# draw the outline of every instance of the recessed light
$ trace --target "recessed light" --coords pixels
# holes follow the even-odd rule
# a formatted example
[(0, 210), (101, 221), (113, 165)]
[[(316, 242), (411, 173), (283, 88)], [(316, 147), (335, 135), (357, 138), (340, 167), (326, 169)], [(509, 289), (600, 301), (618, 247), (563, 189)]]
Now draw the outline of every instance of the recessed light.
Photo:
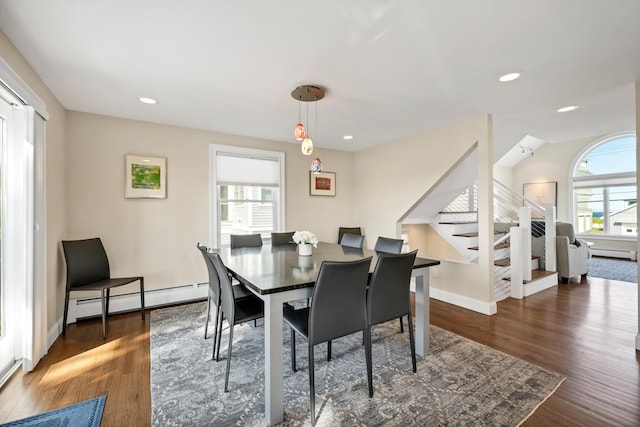
[(139, 101), (146, 104), (156, 104), (157, 102), (158, 101), (152, 98), (144, 97), (138, 97)]
[(351, 135), (344, 135), (343, 138), (345, 140), (352, 140), (354, 137)]
[(575, 110), (579, 108), (579, 106), (573, 105), (572, 106), (568, 106), (564, 107), (558, 109), (557, 112), (563, 113), (564, 112), (569, 112)]
[(508, 82), (513, 81), (519, 78), (522, 75), (518, 72), (513, 72), (501, 76), (498, 80), (501, 82)]

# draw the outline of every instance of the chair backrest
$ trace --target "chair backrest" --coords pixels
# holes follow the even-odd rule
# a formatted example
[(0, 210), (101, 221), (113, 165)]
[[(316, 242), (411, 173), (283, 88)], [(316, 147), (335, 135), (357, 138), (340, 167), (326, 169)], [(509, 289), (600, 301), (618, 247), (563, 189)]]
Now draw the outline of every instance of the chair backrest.
[(345, 233), (342, 237), (341, 242), (340, 240), (340, 245), (345, 246), (361, 249), (362, 249), (364, 240), (364, 236)]
[(403, 240), (399, 239), (395, 239), (383, 237), (379, 236), (377, 240), (374, 249), (377, 252), (382, 252), (386, 253), (399, 254), (402, 252)]
[(569, 238), (569, 243), (574, 245), (575, 241), (575, 234), (574, 229), (572, 224), (568, 223), (560, 222), (556, 222), (556, 235), (559, 236), (565, 236)]
[(295, 232), (279, 232), (281, 233), (272, 232), (271, 235), (271, 242), (272, 246), (278, 246), (290, 244), (295, 244), (292, 239)]
[(207, 256), (210, 258), (215, 269), (219, 280), (221, 293), (221, 309), (228, 320), (231, 324), (235, 319), (235, 303), (233, 293), (232, 284), (226, 269), (218, 253), (207, 253)]
[(65, 257), (67, 273), (67, 289), (109, 279), (110, 275), (109, 261), (105, 250), (100, 238), (91, 238), (91, 239), (68, 241), (61, 241)]
[(350, 334), (366, 328), (366, 290), (368, 279), (368, 274), (371, 262), (371, 256), (360, 260), (344, 262), (324, 261), (321, 265), (313, 292), (311, 308), (309, 314), (309, 328), (308, 335), (309, 343), (313, 345)]
[(362, 234), (361, 229), (360, 227), (339, 227), (339, 232), (338, 243), (342, 242), (342, 238), (345, 233), (356, 235), (360, 235)]
[(218, 275), (211, 258), (208, 256), (209, 252), (207, 247), (202, 245), (201, 246), (198, 242), (197, 247), (200, 251), (204, 259), (205, 263), (207, 267), (209, 280), (209, 287), (216, 305), (219, 303), (220, 295), (220, 285)]
[(407, 314), (410, 310), (410, 281), (414, 262), (417, 254), (417, 250), (404, 254), (379, 254), (377, 263), (371, 278), (367, 295), (367, 308), (370, 325), (381, 323)]
[(260, 234), (236, 235), (231, 234), (230, 237), (230, 245), (231, 249), (237, 248), (250, 247), (259, 247), (263, 245), (262, 239)]

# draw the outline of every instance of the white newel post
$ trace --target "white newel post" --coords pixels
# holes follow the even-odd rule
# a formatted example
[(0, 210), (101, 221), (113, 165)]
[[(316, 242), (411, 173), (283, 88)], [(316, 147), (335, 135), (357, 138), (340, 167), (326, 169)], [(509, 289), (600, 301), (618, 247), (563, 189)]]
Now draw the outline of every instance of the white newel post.
[(522, 273), (523, 269), (522, 262), (522, 238), (523, 230), (519, 227), (510, 227), (510, 250), (511, 284), (511, 298), (522, 299), (524, 294), (523, 287), (523, 280)]
[(556, 212), (556, 208), (553, 206), (546, 209), (545, 214), (545, 258), (546, 264), (545, 271), (556, 271), (556, 229), (555, 224)]
[(522, 258), (522, 279), (525, 280), (530, 281), (532, 277), (531, 274), (531, 261), (532, 257), (531, 240), (531, 209), (528, 207), (520, 207), (518, 212), (519, 216), (519, 224), (522, 231), (522, 240), (521, 244), (522, 250), (521, 254)]

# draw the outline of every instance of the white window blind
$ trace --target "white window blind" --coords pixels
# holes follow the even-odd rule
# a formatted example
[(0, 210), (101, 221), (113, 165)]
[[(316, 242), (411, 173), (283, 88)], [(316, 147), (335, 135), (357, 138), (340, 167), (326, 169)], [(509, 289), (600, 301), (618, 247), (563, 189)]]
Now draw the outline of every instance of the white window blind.
[(278, 159), (239, 156), (233, 154), (219, 153), (216, 157), (216, 176), (218, 184), (240, 184), (266, 186), (278, 186), (280, 182), (280, 165)]

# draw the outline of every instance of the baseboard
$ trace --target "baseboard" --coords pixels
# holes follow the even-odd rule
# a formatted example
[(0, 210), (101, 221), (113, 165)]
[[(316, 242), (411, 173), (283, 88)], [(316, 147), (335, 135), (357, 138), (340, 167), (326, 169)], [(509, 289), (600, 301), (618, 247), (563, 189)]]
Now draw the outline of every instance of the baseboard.
[(590, 251), (593, 256), (598, 256), (616, 258), (621, 258), (625, 259), (636, 260), (637, 256), (636, 251), (632, 251), (614, 250), (606, 249), (590, 248)]
[(495, 301), (491, 302), (487, 302), (481, 301), (457, 294), (435, 288), (430, 288), (430, 297), (435, 299), (461, 307), (487, 315), (492, 315), (497, 313), (497, 304)]
[[(208, 283), (198, 283), (154, 290), (145, 290), (145, 308), (150, 309), (175, 304), (204, 299), (208, 296)], [(91, 298), (70, 299), (69, 304), (67, 324), (75, 323), (79, 319), (97, 317), (101, 316), (102, 310), (100, 297), (89, 297)], [(129, 294), (115, 295), (110, 297), (109, 308), (109, 315), (140, 310), (140, 296), (139, 292), (127, 293)], [(49, 330), (48, 337), (49, 347), (62, 332), (62, 318), (60, 318), (53, 327)]]

